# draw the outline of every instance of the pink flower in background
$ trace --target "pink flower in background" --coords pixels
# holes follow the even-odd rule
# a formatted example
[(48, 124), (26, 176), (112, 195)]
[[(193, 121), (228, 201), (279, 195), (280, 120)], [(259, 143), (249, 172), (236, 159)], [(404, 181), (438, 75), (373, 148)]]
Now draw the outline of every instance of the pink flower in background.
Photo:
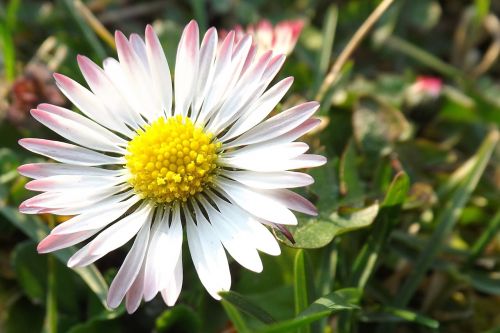
[(410, 88), (413, 92), (427, 95), (431, 97), (437, 97), (440, 95), (443, 85), (442, 79), (438, 77), (428, 76), (418, 76), (414, 84)]
[[(304, 25), (303, 21), (299, 19), (295, 20), (288, 20), (279, 22), (277, 25), (273, 26), (269, 20), (262, 20), (255, 25), (250, 25), (245, 29), (238, 25), (234, 28), (236, 41), (238, 41), (247, 34), (251, 35), (253, 37), (254, 47), (256, 47), (257, 55), (261, 55), (267, 51), (271, 50), (276, 54), (283, 54), (288, 55), (293, 51)], [(221, 37), (225, 36), (228, 32), (223, 30), (221, 33)]]

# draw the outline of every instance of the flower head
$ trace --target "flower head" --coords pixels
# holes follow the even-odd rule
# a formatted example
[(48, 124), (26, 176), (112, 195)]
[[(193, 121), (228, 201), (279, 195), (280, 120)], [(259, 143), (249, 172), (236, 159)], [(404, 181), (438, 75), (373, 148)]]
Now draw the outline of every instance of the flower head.
[(84, 115), (54, 105), (42, 104), (30, 112), (38, 121), (73, 143), (39, 139), (21, 139), (20, 144), (27, 149), (59, 162), (27, 164), (18, 168), (21, 174), (34, 179), (26, 185), (27, 189), (43, 192), (21, 203), (20, 212), (35, 214), (44, 213), (75, 216), (56, 227), (38, 246), (38, 252), (46, 253), (92, 239), (69, 259), (68, 264), (72, 268), (90, 264), (134, 238), (133, 244), (110, 287), (107, 300), (110, 307), (117, 307), (125, 297), (128, 312), (135, 312), (142, 299), (151, 300), (159, 291), (167, 305), (174, 305), (179, 295), (183, 281), (182, 258), (183, 228), (187, 230), (187, 240), (192, 260), (201, 282), (214, 298), (219, 299), (218, 291), (230, 289), (231, 281), (226, 251), (244, 267), (257, 272), (263, 270), (258, 251), (278, 256), (280, 247), (266, 226), (297, 224), (297, 220), (291, 210), (315, 215), (315, 207), (303, 197), (287, 189), (311, 184), (313, 180), (309, 175), (291, 170), (319, 166), (326, 162), (322, 156), (305, 154), (309, 146), (295, 140), (318, 125), (319, 120), (311, 118), (319, 105), (315, 102), (304, 103), (265, 120), (290, 87), (293, 78), (286, 78), (268, 88), (284, 61), (284, 56), (267, 52), (258, 58), (251, 52), (252, 40), (249, 35), (235, 41), (234, 32), (229, 33), (218, 48), (217, 32), (213, 27), (207, 31), (200, 45), (198, 26), (193, 20), (185, 28), (178, 47), (173, 85), (168, 64), (158, 39), (151, 26), (146, 27), (145, 40), (133, 33), (128, 40), (120, 31), (115, 34), (119, 60), (107, 58), (102, 69), (84, 56), (78, 56), (78, 63), (90, 90), (62, 74), (55, 74), (57, 85)]
[[(288, 55), (293, 51), (304, 25), (303, 21), (299, 19), (295, 20), (286, 20), (280, 22), (274, 26), (267, 20), (261, 20), (255, 25), (249, 25), (245, 30), (239, 25), (235, 27), (235, 37), (238, 41), (248, 34), (253, 37), (257, 55), (261, 55), (267, 51), (272, 50), (277, 54), (283, 54)], [(222, 37), (228, 33), (222, 30)]]

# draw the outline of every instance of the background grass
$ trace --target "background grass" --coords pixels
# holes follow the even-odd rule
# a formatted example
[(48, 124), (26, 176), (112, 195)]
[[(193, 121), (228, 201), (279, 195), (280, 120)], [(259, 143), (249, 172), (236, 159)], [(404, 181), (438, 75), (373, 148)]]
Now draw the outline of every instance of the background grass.
[[(500, 4), (496, 1), (395, 0), (355, 51), (335, 82), (320, 89), (331, 67), (358, 28), (380, 2), (373, 0), (314, 1), (211, 0), (169, 1), (93, 0), (86, 1), (58, 0), (53, 1), (13, 0), (0, 3), (0, 332), (255, 332), (500, 332), (500, 152), (497, 127), (500, 123)], [(94, 265), (74, 272), (63, 264), (75, 249), (60, 251), (51, 255), (37, 255), (36, 244), (58, 220), (48, 216), (21, 216), (16, 210), (20, 202), (31, 195), (23, 187), (27, 180), (14, 171), (19, 164), (42, 160), (20, 149), (16, 141), (23, 137), (56, 137), (29, 117), (29, 110), (42, 102), (70, 105), (55, 89), (50, 73), (57, 71), (84, 82), (76, 63), (76, 54), (84, 54), (100, 64), (106, 56), (116, 56), (106, 31), (120, 30), (142, 34), (147, 23), (152, 23), (159, 34), (170, 63), (174, 63), (177, 43), (184, 25), (194, 17), (203, 30), (210, 26), (228, 29), (237, 24), (246, 25), (265, 18), (275, 22), (301, 17), (306, 23), (299, 42), (279, 76), (295, 76), (295, 83), (276, 112), (301, 101), (321, 98), (322, 129), (304, 138), (314, 151), (328, 156), (328, 165), (310, 171), (317, 182), (301, 192), (319, 207), (319, 218), (300, 217), (300, 225), (290, 229), (297, 243), (292, 244), (277, 231), (276, 236), (283, 242), (281, 257), (262, 256), (265, 271), (257, 275), (232, 262), (233, 291), (223, 294), (224, 302), (214, 301), (204, 290), (185, 251), (185, 281), (178, 305), (168, 309), (159, 298), (141, 306), (134, 315), (126, 315), (123, 308), (108, 312), (103, 305), (107, 287), (122, 261), (126, 249), (113, 252)], [(439, 78), (444, 85), (434, 97), (414, 87), (421, 75)], [(88, 21), (90, 12), (103, 27)]]

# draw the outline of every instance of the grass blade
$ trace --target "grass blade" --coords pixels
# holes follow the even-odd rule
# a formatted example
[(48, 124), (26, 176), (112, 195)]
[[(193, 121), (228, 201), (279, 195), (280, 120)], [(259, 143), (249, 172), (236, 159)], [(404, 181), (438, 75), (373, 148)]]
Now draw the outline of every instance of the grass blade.
[[(304, 251), (299, 249), (296, 254), (294, 264), (294, 289), (295, 311), (296, 316), (301, 312), (306, 309), (309, 303), (308, 296), (308, 286), (306, 274), (305, 254)], [(297, 331), (300, 333), (310, 333), (310, 327), (304, 326)]]
[(226, 292), (220, 292), (219, 294), (224, 300), (232, 305), (237, 309), (249, 315), (266, 324), (273, 323), (277, 321), (266, 311), (242, 295), (232, 291), (228, 291)]
[(238, 332), (247, 332), (249, 331), (247, 326), (244, 320), (239, 312), (236, 307), (235, 308), (232, 304), (225, 300), (222, 300), (221, 303), (226, 313), (233, 324), (237, 331)]
[(394, 305), (397, 307), (405, 307), (408, 303), (417, 289), (421, 280), (429, 268), (445, 241), (450, 232), (453, 228), (460, 215), (461, 211), (475, 188), (484, 170), (499, 139), (499, 134), (497, 130), (493, 130), (488, 135), (476, 153), (472, 158), (474, 166), (455, 190), (436, 220), (437, 227), (429, 240), (428, 244), (424, 251), (420, 254), (414, 265), (414, 269), (407, 279), (394, 299)]

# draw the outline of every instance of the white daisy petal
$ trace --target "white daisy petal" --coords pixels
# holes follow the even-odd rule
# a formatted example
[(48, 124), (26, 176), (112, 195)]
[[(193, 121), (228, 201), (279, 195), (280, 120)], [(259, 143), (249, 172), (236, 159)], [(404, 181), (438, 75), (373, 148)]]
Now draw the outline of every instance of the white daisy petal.
[(174, 83), (175, 101), (175, 114), (179, 114), (185, 116), (188, 114), (188, 109), (192, 102), (195, 90), (198, 70), (199, 54), (199, 31), (197, 23), (195, 21), (191, 21), (184, 30), (178, 47), (176, 59)]
[(132, 247), (126, 257), (121, 267), (110, 286), (107, 298), (107, 303), (109, 307), (113, 309), (118, 307), (139, 273), (146, 251), (148, 243), (150, 227), (150, 221), (146, 221), (141, 228), (141, 229), (137, 235)]
[(75, 81), (61, 74), (55, 73), (54, 76), (56, 83), (60, 89), (73, 104), (75, 105), (88, 117), (95, 120), (100, 124), (110, 129), (118, 132), (129, 137), (133, 136), (133, 132), (122, 122), (116, 120), (99, 99), (99, 98)]
[(38, 253), (47, 253), (72, 246), (86, 240), (96, 234), (101, 229), (96, 229), (92, 230), (87, 230), (73, 233), (69, 234), (60, 235), (52, 234), (52, 233), (47, 236), (38, 244), (37, 249)]
[(152, 82), (156, 82), (152, 88), (160, 99), (162, 108), (167, 115), (171, 115), (172, 103), (172, 88), (171, 77), (169, 67), (167, 60), (157, 36), (154, 32), (152, 26), (148, 25), (146, 28), (145, 38), (146, 42), (146, 50), (149, 67), (152, 79)]
[(82, 214), (75, 216), (54, 228), (50, 233), (54, 235), (61, 235), (97, 229), (101, 229), (117, 219), (125, 213), (126, 213), (129, 208), (138, 201), (138, 197), (132, 197), (129, 199), (118, 203), (112, 202), (107, 205), (100, 206), (97, 208), (91, 209)]
[(215, 28), (210, 28), (206, 33), (201, 44), (198, 69), (199, 68), (198, 76), (192, 109), (191, 118), (196, 120), (198, 116), (198, 113), (209, 91), (215, 70), (214, 67), (214, 63), (217, 47), (217, 33)]
[(227, 170), (223, 170), (221, 174), (252, 188), (263, 189), (293, 188), (307, 186), (313, 183), (314, 179), (310, 175), (303, 173), (287, 171), (275, 172), (260, 172), (240, 170), (236, 171)]
[(38, 154), (46, 156), (59, 162), (84, 166), (108, 165), (115, 164), (123, 164), (124, 160), (123, 158), (114, 157), (106, 155), (78, 146), (57, 141), (31, 138), (27, 138), (19, 140), (19, 144), (26, 149)]
[(277, 115), (259, 124), (232, 141), (224, 144), (225, 148), (235, 147), (237, 146), (253, 144), (272, 139), (288, 132), (296, 128), (303, 123), (314, 114), (320, 105), (316, 102), (308, 102), (284, 111)]
[(208, 194), (216, 204), (222, 215), (226, 217), (226, 221), (233, 224), (236, 227), (240, 228), (244, 231), (249, 242), (255, 246), (259, 250), (271, 255), (280, 255), (280, 248), (277, 241), (268, 229), (248, 213), (236, 205), (230, 204), (210, 193)]
[(77, 59), (80, 68), (90, 88), (94, 93), (97, 96), (114, 119), (116, 118), (120, 119), (123, 123), (127, 124), (133, 128), (135, 128), (145, 123), (140, 116), (135, 112), (131, 108), (124, 97), (114, 83), (99, 66), (86, 57), (79, 55)]
[(26, 189), (33, 191), (44, 191), (63, 192), (69, 188), (73, 189), (82, 189), (107, 187), (116, 185), (125, 181), (124, 177), (103, 176), (61, 175), (53, 176), (30, 181), (25, 186)]
[(89, 243), (74, 254), (68, 261), (68, 267), (80, 267), (88, 265), (92, 263), (113, 250), (123, 245), (131, 239), (148, 220), (150, 220), (153, 208), (146, 204), (144, 204), (134, 212), (106, 229), (102, 232), (94, 239)]
[(126, 151), (121, 146), (125, 146), (127, 142), (123, 139), (87, 118), (69, 110), (48, 104), (42, 104), (38, 106), (38, 109), (31, 110), (32, 116), (47, 127), (65, 138), (78, 144), (93, 149), (100, 150), (122, 154)]
[(182, 250), (179, 254), (179, 257), (175, 266), (175, 268), (167, 287), (165, 289), (161, 290), (161, 294), (164, 301), (168, 306), (173, 306), (176, 302), (180, 294), (182, 287), (183, 281), (182, 258)]
[(220, 178), (217, 179), (217, 183), (226, 194), (242, 208), (252, 214), (263, 219), (268, 220), (274, 223), (289, 225), (297, 225), (297, 219), (291, 211), (282, 204), (262, 194), (236, 182)]
[(143, 260), (142, 265), (134, 281), (130, 287), (126, 295), (126, 303), (125, 303), (127, 311), (130, 314), (134, 313), (138, 308), (141, 302), (143, 296), (144, 282), (144, 274), (145, 260)]
[(172, 214), (172, 225), (169, 227), (169, 220), (170, 214), (167, 212), (154, 221), (159, 226), (155, 229), (156, 235), (151, 239), (151, 244), (148, 250), (148, 255), (145, 268), (145, 276), (144, 299), (147, 301), (151, 300), (159, 291), (167, 286), (171, 275), (175, 268), (178, 258), (178, 253), (181, 252), (182, 242), (182, 229), (180, 217), (180, 212), (177, 206), (175, 210)]
[[(261, 272), (263, 268), (262, 263), (256, 249), (256, 247), (249, 243), (249, 239), (247, 233), (241, 227), (237, 227), (226, 219), (222, 214), (217, 211), (206, 201), (200, 198), (200, 202), (202, 203), (205, 210), (208, 214), (210, 219), (210, 223), (222, 243), (231, 256), (239, 263), (250, 270), (257, 272)], [(201, 214), (198, 209), (198, 214)]]
[(249, 112), (242, 115), (231, 128), (225, 136), (226, 140), (233, 138), (245, 132), (263, 120), (276, 106), (288, 90), (293, 82), (293, 77), (288, 77), (279, 82), (271, 88), (256, 101)]
[(31, 164), (26, 164), (21, 166), (17, 169), (20, 174), (27, 177), (35, 179), (59, 175), (75, 175), (98, 176), (118, 176), (123, 174), (123, 170), (110, 170), (99, 168), (57, 163), (33, 163)]
[(163, 111), (156, 96), (151, 96), (150, 92), (151, 78), (141, 59), (130, 44), (125, 36), (121, 32), (117, 31), (115, 35), (116, 44), (118, 56), (123, 73), (127, 81), (126, 81), (129, 87), (128, 92), (135, 94), (133, 95), (140, 104), (135, 106), (140, 108), (135, 110), (142, 115), (150, 122), (152, 122), (162, 115)]

